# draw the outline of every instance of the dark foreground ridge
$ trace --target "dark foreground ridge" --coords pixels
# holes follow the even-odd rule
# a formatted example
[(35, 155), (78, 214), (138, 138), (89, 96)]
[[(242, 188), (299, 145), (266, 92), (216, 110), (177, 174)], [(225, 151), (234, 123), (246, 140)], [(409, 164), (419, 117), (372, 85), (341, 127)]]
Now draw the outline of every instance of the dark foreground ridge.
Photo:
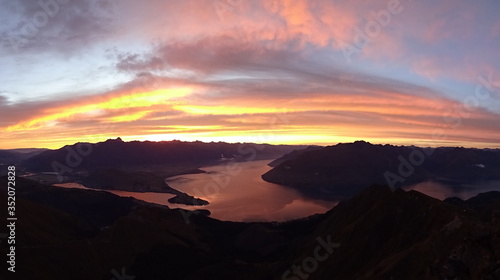
[[(136, 280), (173, 279), (340, 279), (500, 279), (500, 192), (485, 193), (466, 201), (455, 199), (440, 201), (414, 191), (397, 190), (393, 193), (388, 187), (372, 186), (324, 214), (285, 223), (246, 223), (224, 222), (207, 217), (204, 213), (197, 213), (146, 203), (130, 198), (123, 198), (106, 192), (52, 187), (17, 177), (16, 279), (52, 280), (57, 279), (116, 279), (117, 275), (134, 275)], [(0, 178), (0, 201), (6, 201), (7, 178)], [(3, 262), (0, 279), (14, 279)], [(0, 247), (2, 252), (7, 252), (8, 244), (2, 240)], [(6, 211), (1, 211), (0, 219), (6, 220)]]
[(293, 152), (273, 162), (274, 168), (266, 173), (261, 177), (266, 181), (293, 187), (305, 195), (317, 198), (334, 200), (348, 198), (353, 196), (372, 184), (387, 184), (394, 188), (432, 180), (451, 185), (456, 188), (460, 188), (462, 184), (472, 184), (500, 180), (500, 150), (443, 147), (439, 148), (420, 148), (411, 146), (374, 145), (363, 141), (352, 142), (321, 148), (314, 147), (302, 152)]

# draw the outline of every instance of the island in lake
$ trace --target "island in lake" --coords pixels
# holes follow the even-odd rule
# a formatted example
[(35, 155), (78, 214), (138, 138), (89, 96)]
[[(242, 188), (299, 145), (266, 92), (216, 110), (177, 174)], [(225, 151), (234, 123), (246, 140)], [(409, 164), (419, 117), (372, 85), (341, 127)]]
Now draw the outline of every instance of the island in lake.
[(167, 201), (171, 203), (202, 206), (208, 204), (208, 201), (198, 198), (196, 198), (173, 188), (168, 185), (163, 178), (150, 172), (142, 171), (127, 171), (115, 169), (98, 169), (80, 181), (79, 183), (89, 188), (107, 190), (118, 190), (132, 192), (145, 192), (168, 193), (177, 195)]

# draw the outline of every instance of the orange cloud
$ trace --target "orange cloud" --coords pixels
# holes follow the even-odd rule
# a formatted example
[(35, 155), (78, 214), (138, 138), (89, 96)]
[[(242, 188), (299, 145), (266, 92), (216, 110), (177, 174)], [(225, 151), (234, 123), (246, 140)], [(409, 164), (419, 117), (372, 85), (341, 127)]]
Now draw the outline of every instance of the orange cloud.
[[(113, 111), (134, 108), (146, 108), (151, 106), (168, 102), (191, 94), (193, 90), (190, 88), (172, 88), (170, 89), (160, 89), (148, 92), (135, 93), (121, 96), (114, 97), (105, 101), (97, 101), (96, 103), (82, 102), (84, 104), (74, 104), (61, 108), (49, 108), (44, 112), (44, 116), (40, 116), (8, 127), (4, 130), (8, 131), (29, 130), (38, 129), (52, 122), (85, 118), (86, 116), (101, 115), (108, 111)], [(151, 111), (144, 111), (142, 112), (137, 112), (133, 114), (114, 117), (107, 119), (111, 122), (130, 121), (140, 119)]]
[[(286, 0), (272, 1), (264, 1), (265, 7), (279, 7), (278, 12), (281, 17), (285, 22), (285, 26), (288, 40), (296, 38), (304, 40), (302, 43), (312, 43), (321, 46), (329, 46), (339, 48), (352, 39), (354, 28), (359, 21), (359, 17), (352, 11), (346, 8), (345, 5), (338, 5), (331, 2), (323, 1), (304, 1), (300, 0), (290, 1)], [(332, 45), (332, 38), (337, 43)]]
[[(63, 107), (45, 109), (42, 115), (20, 122), (4, 130), (0, 139), (12, 145), (28, 147), (32, 146), (56, 148), (68, 143), (80, 141), (96, 142), (119, 136), (127, 140), (183, 140), (226, 141), (313, 144), (324, 144), (363, 139), (377, 143), (436, 145), (444, 143), (474, 146), (494, 146), (499, 136), (500, 125), (497, 121), (498, 115), (479, 109), (468, 112), (466, 117), (455, 109), (461, 104), (445, 99), (435, 99), (376, 88), (356, 89), (344, 89), (345, 93), (327, 93), (321, 92), (283, 96), (270, 94), (257, 97), (248, 92), (224, 98), (200, 98), (192, 92), (210, 93), (211, 88), (189, 86), (136, 93), (110, 95), (106, 98), (94, 98)], [(437, 129), (445, 130), (446, 139), (433, 140), (433, 132)], [(27, 139), (17, 142), (7, 140), (16, 138)], [(456, 120), (460, 120), (460, 126), (454, 127)]]

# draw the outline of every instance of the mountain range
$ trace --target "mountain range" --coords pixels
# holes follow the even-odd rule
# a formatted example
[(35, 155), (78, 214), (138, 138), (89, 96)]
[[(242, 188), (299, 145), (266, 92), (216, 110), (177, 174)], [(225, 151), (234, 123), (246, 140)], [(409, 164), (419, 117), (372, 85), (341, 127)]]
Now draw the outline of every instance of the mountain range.
[(261, 176), (269, 182), (293, 187), (305, 195), (317, 198), (335, 200), (351, 197), (372, 184), (383, 184), (395, 188), (432, 180), (452, 185), (458, 188), (463, 184), (474, 184), (491, 181), (500, 181), (500, 150), (452, 147), (422, 148), (411, 146), (375, 145), (362, 141), (357, 141), (353, 143), (343, 143), (332, 146), (309, 148), (300, 152), (295, 151), (283, 156), (270, 164), (275, 167)]
[(53, 171), (53, 163), (57, 162), (76, 170), (83, 169), (108, 168), (125, 168), (161, 165), (172, 166), (201, 166), (209, 164), (215, 164), (225, 159), (235, 159), (244, 161), (275, 158), (305, 146), (293, 145), (275, 145), (246, 143), (204, 142), (164, 141), (160, 142), (140, 141), (125, 142), (119, 138), (97, 143), (78, 143), (66, 146), (56, 150), (45, 151), (22, 162), (22, 166), (29, 171), (38, 172), (44, 171), (48, 172)]
[(12, 149), (8, 150), (0, 150), (0, 164), (9, 165), (17, 164), (31, 157), (41, 153), (45, 151), (48, 151), (48, 149)]

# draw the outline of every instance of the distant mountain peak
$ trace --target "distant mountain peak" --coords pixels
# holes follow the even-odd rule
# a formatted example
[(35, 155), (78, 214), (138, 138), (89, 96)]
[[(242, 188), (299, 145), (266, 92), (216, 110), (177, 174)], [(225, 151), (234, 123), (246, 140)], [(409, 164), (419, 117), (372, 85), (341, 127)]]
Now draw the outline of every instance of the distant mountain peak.
[(353, 143), (354, 144), (358, 144), (373, 145), (371, 143), (363, 140), (358, 140)]
[(357, 141), (345, 143), (340, 143), (336, 145), (329, 147), (346, 147), (350, 148), (367, 147), (374, 147), (377, 145), (372, 144), (369, 142), (362, 140), (357, 140)]
[(115, 138), (117, 139), (111, 139), (113, 138), (108, 139), (102, 143), (109, 143), (107, 144), (116, 143), (126, 143), (119, 137)]

